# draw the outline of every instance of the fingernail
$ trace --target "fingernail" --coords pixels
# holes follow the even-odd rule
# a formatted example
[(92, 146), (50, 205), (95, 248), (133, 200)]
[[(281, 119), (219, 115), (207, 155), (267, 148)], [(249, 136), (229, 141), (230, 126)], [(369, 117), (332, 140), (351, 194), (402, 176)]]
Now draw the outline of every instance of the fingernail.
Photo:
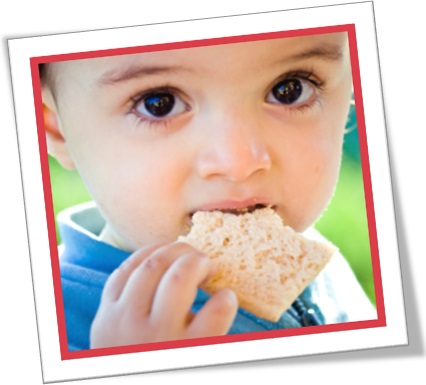
[(233, 306), (238, 303), (238, 299), (234, 291), (230, 289), (224, 289), (225, 293), (225, 299), (229, 304)]

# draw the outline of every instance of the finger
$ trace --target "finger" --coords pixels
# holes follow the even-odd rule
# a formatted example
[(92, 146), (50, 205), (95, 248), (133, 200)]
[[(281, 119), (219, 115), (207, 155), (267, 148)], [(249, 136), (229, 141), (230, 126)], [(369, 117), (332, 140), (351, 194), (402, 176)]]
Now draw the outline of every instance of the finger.
[(222, 289), (214, 294), (206, 303), (202, 309), (198, 312), (189, 326), (187, 332), (189, 338), (193, 338), (213, 336), (223, 335), (227, 334), (235, 318), (238, 308), (238, 301), (234, 292), (229, 289)]
[(163, 322), (171, 319), (178, 322), (182, 325), (186, 325), (187, 316), (194, 301), (197, 293), (198, 286), (209, 276), (212, 266), (210, 259), (204, 254), (194, 249), (193, 252), (183, 256), (174, 262), (167, 271), (158, 286), (157, 292), (155, 294), (154, 301), (152, 306), (151, 317), (156, 324), (162, 324)]
[(148, 257), (133, 271), (124, 288), (120, 300), (122, 302), (137, 303), (139, 311), (146, 314), (150, 312), (154, 296), (163, 277), (172, 264), (178, 259), (195, 251), (193, 247), (185, 243), (177, 242), (175, 243), (166, 245), (156, 250)]
[(144, 247), (135, 252), (131, 255), (111, 274), (106, 283), (102, 295), (102, 300), (112, 302), (118, 300), (122, 293), (124, 287), (133, 271), (150, 255), (157, 249), (163, 246), (165, 244), (158, 244)]

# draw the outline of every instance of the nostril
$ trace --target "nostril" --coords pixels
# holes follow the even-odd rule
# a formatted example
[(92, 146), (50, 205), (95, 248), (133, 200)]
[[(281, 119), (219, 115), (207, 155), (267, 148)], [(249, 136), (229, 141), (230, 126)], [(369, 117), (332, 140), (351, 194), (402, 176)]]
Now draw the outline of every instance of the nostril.
[(196, 163), (197, 171), (202, 178), (220, 177), (232, 182), (236, 183), (245, 181), (254, 174), (263, 171), (270, 170), (272, 165), (271, 155), (266, 144), (248, 135), (239, 134), (237, 130), (233, 129), (228, 133), (210, 138), (209, 142), (199, 152)]

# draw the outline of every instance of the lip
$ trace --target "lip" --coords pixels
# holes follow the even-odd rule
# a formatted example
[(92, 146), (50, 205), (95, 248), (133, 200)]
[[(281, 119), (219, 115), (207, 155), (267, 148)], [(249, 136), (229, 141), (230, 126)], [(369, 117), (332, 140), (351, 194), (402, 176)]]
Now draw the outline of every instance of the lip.
[(269, 199), (261, 197), (251, 197), (246, 199), (240, 200), (226, 200), (214, 202), (209, 203), (201, 205), (191, 212), (191, 216), (197, 211), (227, 211), (238, 210), (248, 208), (248, 209), (253, 208), (257, 205), (260, 207), (270, 207), (276, 209)]

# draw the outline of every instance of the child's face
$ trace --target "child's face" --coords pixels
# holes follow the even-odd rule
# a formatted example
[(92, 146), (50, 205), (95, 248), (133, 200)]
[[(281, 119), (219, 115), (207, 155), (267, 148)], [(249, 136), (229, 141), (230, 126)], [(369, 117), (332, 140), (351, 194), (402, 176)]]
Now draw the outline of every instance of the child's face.
[(191, 216), (197, 210), (232, 209), (259, 204), (272, 205), (286, 223), (298, 231), (303, 231), (317, 219), (331, 198), (339, 172), (343, 134), (352, 90), (352, 83), (346, 33), (342, 33), (195, 48), (54, 63), (52, 69), (53, 95), (49, 107), (57, 113), (66, 149), (57, 150), (56, 140), (50, 140), (50, 150), (62, 163), (75, 165), (108, 223), (104, 236), (111, 242), (130, 251), (149, 243), (173, 241), (187, 231)]

